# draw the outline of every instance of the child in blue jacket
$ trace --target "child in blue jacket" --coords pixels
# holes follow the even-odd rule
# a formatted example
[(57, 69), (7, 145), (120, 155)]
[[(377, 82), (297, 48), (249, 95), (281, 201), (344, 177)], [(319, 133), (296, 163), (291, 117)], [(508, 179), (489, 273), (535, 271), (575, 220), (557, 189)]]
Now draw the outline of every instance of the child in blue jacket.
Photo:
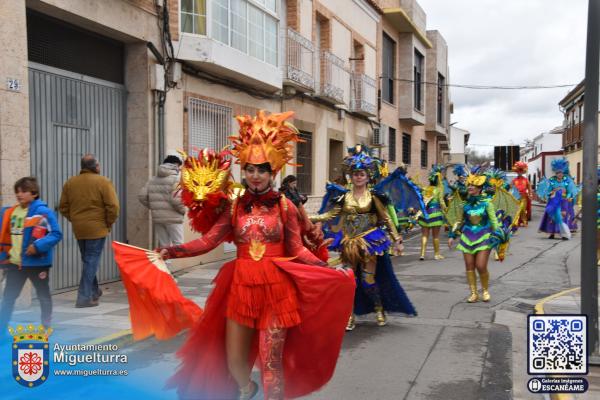
[(52, 303), (49, 284), (49, 270), (52, 263), (54, 246), (63, 238), (55, 213), (43, 202), (39, 198), (39, 186), (35, 177), (25, 177), (20, 179), (15, 183), (14, 188), (18, 204), (12, 207), (3, 208), (0, 212), (0, 267), (6, 272), (6, 284), (0, 310), (0, 335), (5, 335), (7, 331), (7, 325), (14, 309), (14, 305), (27, 279), (31, 281), (36, 291), (41, 307), (41, 323), (47, 327), (51, 325)]

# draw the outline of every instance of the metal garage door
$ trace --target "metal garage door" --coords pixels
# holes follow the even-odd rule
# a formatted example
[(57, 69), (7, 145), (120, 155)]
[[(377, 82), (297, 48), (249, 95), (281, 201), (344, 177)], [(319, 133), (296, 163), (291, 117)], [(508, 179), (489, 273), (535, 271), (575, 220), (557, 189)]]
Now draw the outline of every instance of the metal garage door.
[[(87, 153), (95, 154), (101, 165), (101, 174), (108, 177), (114, 184), (121, 204), (121, 213), (105, 246), (98, 277), (101, 282), (119, 279), (118, 270), (113, 260), (110, 244), (112, 240), (125, 240), (126, 232), (124, 155), (125, 151), (125, 88), (121, 85), (30, 62), (29, 77), (31, 154), (31, 171), (40, 181), (42, 198), (53, 209), (57, 210), (63, 184), (70, 177), (78, 174), (80, 170), (80, 158)], [(57, 248), (51, 273), (51, 284), (54, 291), (78, 285), (81, 273), (81, 262), (76, 240), (73, 235), (70, 223), (61, 216), (59, 222), (63, 230), (64, 238)]]

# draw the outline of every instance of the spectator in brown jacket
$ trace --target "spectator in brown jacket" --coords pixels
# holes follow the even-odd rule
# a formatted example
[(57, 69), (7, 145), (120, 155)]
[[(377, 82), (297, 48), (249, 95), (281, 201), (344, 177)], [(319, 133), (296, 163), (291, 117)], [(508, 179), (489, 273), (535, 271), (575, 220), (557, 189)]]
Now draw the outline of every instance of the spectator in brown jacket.
[(97, 274), (105, 241), (110, 232), (111, 227), (118, 217), (119, 211), (119, 202), (112, 182), (107, 178), (100, 175), (100, 166), (93, 154), (87, 154), (81, 158), (81, 171), (79, 175), (72, 177), (64, 184), (61, 196), (59, 212), (72, 223), (74, 234), (78, 242), (83, 264), (82, 274), (79, 286), (76, 307), (92, 307), (98, 305), (98, 299), (103, 294), (98, 285)]

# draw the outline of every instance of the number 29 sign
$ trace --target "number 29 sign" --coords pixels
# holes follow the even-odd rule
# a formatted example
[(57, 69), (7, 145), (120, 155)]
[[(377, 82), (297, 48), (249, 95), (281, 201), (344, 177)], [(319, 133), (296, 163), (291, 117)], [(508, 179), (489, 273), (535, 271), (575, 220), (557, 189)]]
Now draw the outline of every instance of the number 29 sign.
[(7, 86), (7, 89), (11, 91), (20, 92), (21, 88), (21, 84), (20, 80), (16, 79), (8, 78), (6, 82)]

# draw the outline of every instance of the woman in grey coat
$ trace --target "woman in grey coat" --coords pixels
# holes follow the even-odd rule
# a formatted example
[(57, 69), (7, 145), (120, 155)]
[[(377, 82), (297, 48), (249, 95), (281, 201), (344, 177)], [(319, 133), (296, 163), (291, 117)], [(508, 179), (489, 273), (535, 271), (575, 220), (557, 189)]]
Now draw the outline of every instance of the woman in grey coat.
[(158, 168), (157, 175), (151, 178), (142, 189), (138, 196), (139, 201), (151, 211), (153, 225), (156, 239), (159, 247), (164, 247), (176, 245), (183, 243), (183, 224), (186, 208), (181, 201), (180, 196), (177, 192), (177, 188), (180, 178), (180, 170), (182, 163), (180, 158), (174, 155), (169, 155)]

